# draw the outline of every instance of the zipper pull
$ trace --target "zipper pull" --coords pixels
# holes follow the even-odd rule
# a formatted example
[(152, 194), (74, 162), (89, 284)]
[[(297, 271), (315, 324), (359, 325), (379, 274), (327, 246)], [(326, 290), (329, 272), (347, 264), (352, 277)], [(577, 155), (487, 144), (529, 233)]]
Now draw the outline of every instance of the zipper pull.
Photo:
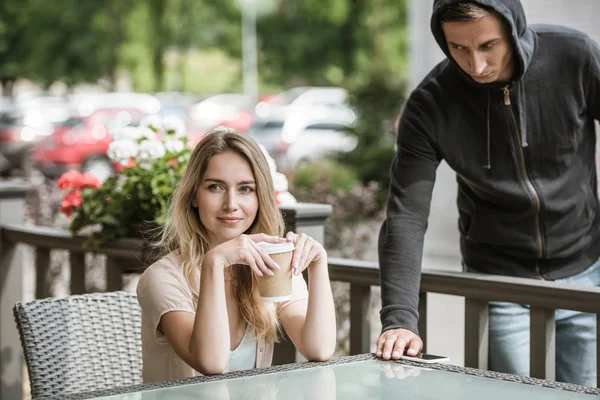
[(510, 90), (508, 85), (503, 88), (504, 96), (504, 104), (507, 105), (511, 105), (510, 94)]

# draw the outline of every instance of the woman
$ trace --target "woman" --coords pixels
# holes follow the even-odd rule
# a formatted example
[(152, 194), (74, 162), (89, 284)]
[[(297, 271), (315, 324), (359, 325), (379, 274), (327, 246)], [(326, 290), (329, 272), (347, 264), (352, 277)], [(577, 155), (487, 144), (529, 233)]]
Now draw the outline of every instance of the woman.
[[(218, 374), (228, 371), (267, 367), (272, 363), (273, 348), (279, 329), (283, 328), (300, 353), (309, 360), (322, 361), (331, 357), (335, 348), (336, 332), (334, 305), (328, 273), (326, 252), (318, 242), (304, 234), (297, 235), (290, 231), (282, 238), (284, 223), (275, 201), (273, 185), (267, 161), (256, 142), (242, 134), (215, 130), (205, 136), (194, 149), (185, 171), (172, 197), (168, 221), (163, 230), (161, 242), (168, 254), (145, 271), (138, 284), (137, 293), (142, 310), (143, 382), (177, 379), (202, 374)], [(291, 300), (275, 304), (262, 302), (256, 288), (256, 276), (269, 275), (279, 266), (258, 246), (258, 242), (280, 243), (286, 241), (294, 242), (293, 267), (293, 294)], [(307, 268), (310, 292), (300, 273)]]

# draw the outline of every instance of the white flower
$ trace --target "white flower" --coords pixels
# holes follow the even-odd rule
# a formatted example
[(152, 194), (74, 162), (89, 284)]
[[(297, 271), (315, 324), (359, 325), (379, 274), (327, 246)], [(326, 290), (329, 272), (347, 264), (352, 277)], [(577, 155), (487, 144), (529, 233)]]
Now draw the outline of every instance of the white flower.
[(147, 128), (151, 129), (155, 132), (161, 132), (163, 129), (163, 122), (162, 118), (158, 115), (156, 114), (152, 114), (154, 115), (149, 115), (144, 117), (140, 122), (140, 125), (139, 123), (140, 128)]
[(234, 133), (238, 132), (234, 129), (233, 128), (221, 125), (217, 125), (219, 126), (215, 126), (212, 130), (217, 132), (232, 133)]
[(270, 155), (266, 149), (262, 144), (258, 144), (265, 157), (267, 160), (270, 170), (272, 174), (275, 172), (276, 172), (276, 164), (274, 160)]
[(130, 126), (126, 126), (115, 129), (111, 136), (112, 136), (113, 140), (119, 140), (126, 139), (130, 140), (135, 141), (141, 138), (141, 132), (139, 128)]
[(167, 152), (174, 153), (178, 153), (180, 152), (184, 149), (185, 145), (180, 139), (169, 139), (165, 141), (164, 146)]
[(175, 116), (171, 115), (172, 116), (167, 116), (162, 120), (164, 132), (168, 135), (172, 135), (176, 138), (182, 138), (186, 136), (186, 130), (185, 123), (179, 118)]
[(127, 164), (131, 159), (136, 157), (138, 153), (139, 149), (138, 144), (131, 140), (127, 139), (119, 139), (111, 142), (108, 149), (108, 155), (111, 159), (120, 163), (121, 164)]
[(289, 192), (281, 192), (276, 195), (276, 200), (278, 205), (284, 206), (291, 206), (297, 203), (297, 201), (293, 195)]
[(273, 183), (275, 191), (281, 192), (285, 192), (288, 191), (288, 181), (285, 175), (279, 172), (272, 172), (272, 175)]
[(147, 127), (140, 127), (138, 128), (138, 132), (139, 134), (138, 139), (145, 140), (149, 140), (151, 141), (156, 139), (157, 138), (157, 134), (151, 129)]
[(145, 140), (140, 143), (140, 148), (138, 157), (138, 161), (142, 162), (147, 161), (151, 162), (153, 160), (158, 159), (162, 157), (166, 154), (166, 149), (162, 142), (158, 140)]

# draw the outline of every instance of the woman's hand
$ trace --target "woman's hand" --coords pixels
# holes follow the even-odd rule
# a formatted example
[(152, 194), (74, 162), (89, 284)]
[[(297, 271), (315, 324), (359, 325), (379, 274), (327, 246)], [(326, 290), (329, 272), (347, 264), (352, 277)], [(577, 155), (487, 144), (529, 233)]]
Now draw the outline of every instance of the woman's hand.
[(295, 248), (292, 261), (293, 274), (298, 275), (312, 264), (323, 262), (326, 264), (327, 258), (326, 251), (320, 243), (311, 237), (303, 233), (298, 235), (290, 231), (286, 235), (286, 240), (293, 242)]
[(275, 236), (271, 236), (264, 234), (259, 234), (245, 235), (243, 234), (236, 238), (221, 244), (215, 247), (208, 252), (206, 256), (212, 258), (213, 262), (221, 263), (225, 267), (237, 264), (248, 265), (258, 276), (269, 275), (275, 275), (271, 272), (280, 268), (262, 249), (257, 242), (280, 243), (285, 242), (285, 239)]

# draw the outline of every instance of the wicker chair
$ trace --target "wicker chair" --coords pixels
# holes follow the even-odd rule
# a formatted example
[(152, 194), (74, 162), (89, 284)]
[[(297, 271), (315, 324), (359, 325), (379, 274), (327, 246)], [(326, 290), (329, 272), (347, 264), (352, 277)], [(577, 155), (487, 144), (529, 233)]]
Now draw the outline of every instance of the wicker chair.
[(135, 295), (127, 292), (111, 292), (76, 295), (63, 298), (51, 298), (16, 304), (13, 310), (28, 369), (32, 398), (44, 396), (91, 391), (112, 387), (142, 383), (141, 334), (141, 311)]

